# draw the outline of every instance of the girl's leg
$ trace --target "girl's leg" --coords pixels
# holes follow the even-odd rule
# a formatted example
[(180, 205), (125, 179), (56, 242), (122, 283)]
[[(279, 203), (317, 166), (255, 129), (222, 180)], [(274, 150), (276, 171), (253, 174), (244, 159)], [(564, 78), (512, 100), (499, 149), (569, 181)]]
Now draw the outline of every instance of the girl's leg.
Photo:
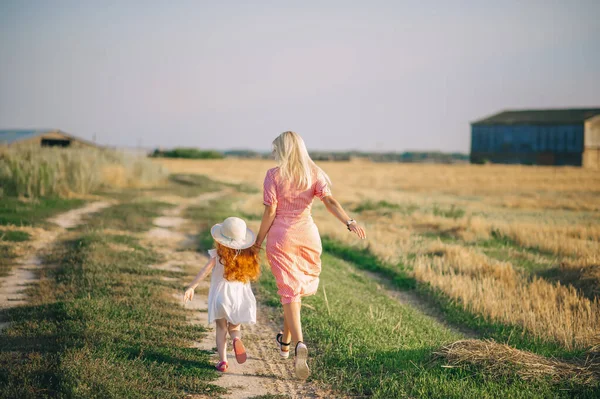
[(235, 356), (237, 362), (241, 364), (245, 362), (247, 358), (246, 350), (242, 341), (241, 340), (241, 336), (240, 325), (233, 324), (229, 323), (228, 326), (229, 334), (233, 341), (233, 347)]
[(220, 361), (227, 361), (226, 351), (227, 341), (226, 342), (228, 328), (227, 327), (227, 319), (215, 319), (216, 325), (216, 344), (219, 357)]
[[(300, 316), (301, 302), (292, 302), (288, 304), (283, 304), (284, 314), (284, 329), (287, 324), (291, 337), (291, 340), (296, 342), (303, 341), (302, 329)], [(285, 335), (285, 329), (284, 332)]]
[(233, 341), (236, 338), (241, 338), (240, 324), (237, 324), (227, 323), (227, 326), (230, 337)]

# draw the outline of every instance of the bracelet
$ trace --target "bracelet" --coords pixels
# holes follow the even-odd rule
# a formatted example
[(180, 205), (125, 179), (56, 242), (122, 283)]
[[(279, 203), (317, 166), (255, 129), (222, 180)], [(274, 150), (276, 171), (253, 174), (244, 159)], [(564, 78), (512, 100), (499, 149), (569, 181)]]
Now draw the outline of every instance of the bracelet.
[(347, 221), (346, 224), (348, 231), (351, 231), (350, 226), (350, 225), (355, 223), (357, 222), (353, 219), (351, 219)]

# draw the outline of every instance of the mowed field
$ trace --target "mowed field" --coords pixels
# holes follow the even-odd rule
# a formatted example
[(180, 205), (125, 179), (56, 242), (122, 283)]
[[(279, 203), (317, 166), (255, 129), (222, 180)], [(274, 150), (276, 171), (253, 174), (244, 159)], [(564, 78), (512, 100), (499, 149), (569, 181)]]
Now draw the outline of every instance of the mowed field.
[[(325, 255), (322, 299), (327, 301), (325, 324), (313, 326), (307, 336), (322, 335), (323, 366), (333, 370), (315, 370), (318, 376), (352, 392), (371, 394), (383, 392), (373, 388), (363, 389), (363, 379), (381, 379), (382, 384), (400, 384), (399, 392), (419, 396), (435, 395), (435, 383), (419, 388), (406, 375), (425, 366), (412, 358), (419, 351), (445, 359), (450, 367), (467, 368), (473, 380), (502, 381), (542, 381), (552, 380), (570, 384), (580, 379), (598, 378), (598, 359), (594, 358), (600, 337), (600, 172), (575, 168), (507, 166), (383, 164), (356, 161), (320, 164), (333, 180), (332, 191), (353, 217), (366, 227), (369, 239), (361, 243), (316, 202), (312, 212), (324, 240)], [(265, 171), (274, 165), (272, 161), (240, 160), (216, 160), (206, 161), (160, 160), (173, 173), (190, 173), (206, 175), (212, 179), (261, 187)], [(394, 308), (368, 296), (355, 303), (357, 293), (333, 266), (339, 260), (346, 260), (350, 271), (362, 270), (361, 282), (366, 276), (379, 286), (380, 292), (410, 294)], [(230, 213), (245, 216), (256, 229), (262, 209), (261, 193), (243, 195), (230, 205)], [(398, 355), (399, 363), (388, 364), (390, 357), (379, 358), (368, 348), (379, 345)], [(412, 324), (405, 311), (416, 317), (426, 312), (437, 327)], [(327, 351), (348, 351), (351, 355), (339, 361), (352, 369), (335, 371), (334, 355)], [(447, 386), (468, 384), (462, 376), (439, 391), (459, 395)], [(373, 329), (358, 342), (353, 341), (362, 329)], [(555, 395), (538, 391), (535, 395), (527, 389), (523, 397)], [(465, 338), (474, 339), (449, 348), (443, 346)], [(369, 364), (368, 371), (359, 369), (357, 358)], [(538, 369), (548, 358), (559, 363), (553, 366), (547, 365)], [(444, 378), (451, 378), (454, 369), (446, 368)], [(323, 311), (321, 304), (314, 303), (315, 311)], [(331, 320), (340, 317), (339, 325)]]
[[(212, 246), (209, 227), (229, 216), (242, 216), (257, 230), (262, 212), (262, 183), (266, 170), (276, 165), (274, 161), (225, 159), (200, 161), (159, 159), (130, 161), (100, 153), (102, 162), (64, 150), (0, 158), (6, 167), (0, 204), (0, 397), (204, 398), (243, 397), (258, 399), (323, 398), (595, 398), (600, 396), (600, 172), (576, 168), (506, 166), (383, 164), (357, 161), (320, 163), (333, 181), (332, 192), (354, 218), (366, 227), (368, 239), (360, 242), (316, 200), (312, 212), (323, 239), (323, 267), (318, 294), (303, 300), (303, 325), (310, 354), (311, 377), (307, 383), (293, 382), (292, 362), (279, 360), (273, 342), (281, 317), (276, 288), (263, 253), (263, 274), (253, 287), (260, 304), (260, 329), (245, 329), (247, 344), (252, 352), (246, 368), (234, 368), (226, 377), (215, 372), (210, 327), (202, 322), (202, 303), (194, 310), (180, 307), (182, 291), (205, 261), (205, 251)], [(50, 179), (47, 169), (63, 172), (62, 178)], [(196, 296), (206, 298), (206, 286)], [(70, 169), (88, 173), (69, 174)]]

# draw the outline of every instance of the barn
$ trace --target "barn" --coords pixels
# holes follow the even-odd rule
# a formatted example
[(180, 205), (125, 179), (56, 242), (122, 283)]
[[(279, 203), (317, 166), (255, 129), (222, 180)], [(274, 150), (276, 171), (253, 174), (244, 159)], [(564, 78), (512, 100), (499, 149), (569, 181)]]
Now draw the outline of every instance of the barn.
[(78, 148), (85, 147), (97, 147), (96, 144), (81, 139), (57, 129), (30, 130), (20, 129), (14, 130), (0, 130), (0, 146), (30, 146), (53, 147), (74, 147)]
[(472, 163), (483, 163), (487, 162), (509, 164), (568, 165), (600, 168), (600, 108), (580, 109), (515, 110), (505, 111), (471, 123), (471, 148), (470, 159)]

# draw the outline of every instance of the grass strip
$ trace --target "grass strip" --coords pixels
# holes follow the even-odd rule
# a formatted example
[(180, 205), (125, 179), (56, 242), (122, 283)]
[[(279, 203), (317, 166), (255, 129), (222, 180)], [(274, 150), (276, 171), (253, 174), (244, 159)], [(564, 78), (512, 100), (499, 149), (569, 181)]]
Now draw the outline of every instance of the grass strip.
[(133, 237), (94, 232), (84, 234), (56, 249), (48, 260), (58, 267), (43, 269), (42, 281), (32, 291), (32, 305), (8, 310), (1, 316), (12, 323), (2, 334), (0, 341), (0, 397), (39, 398), (61, 397), (162, 398), (180, 398), (189, 393), (215, 395), (224, 391), (209, 382), (218, 376), (209, 361), (210, 352), (187, 347), (189, 340), (197, 339), (206, 331), (200, 326), (191, 326), (186, 323), (184, 310), (174, 305), (166, 292), (180, 287), (176, 283), (160, 280), (161, 276), (177, 277), (178, 273), (149, 269), (147, 265), (161, 261), (156, 254), (143, 247)]
[(502, 324), (479, 314), (474, 314), (463, 308), (462, 304), (449, 298), (442, 292), (431, 287), (425, 283), (417, 282), (410, 274), (410, 268), (404, 264), (392, 265), (383, 263), (373, 254), (367, 248), (361, 249), (349, 247), (327, 237), (322, 237), (323, 247), (325, 251), (341, 259), (351, 262), (354, 267), (376, 273), (387, 280), (395, 288), (401, 290), (414, 290), (424, 300), (438, 308), (443, 312), (445, 320), (452, 325), (466, 327), (475, 331), (483, 338), (489, 338), (509, 344), (519, 349), (526, 350), (545, 356), (567, 358), (572, 358), (583, 355), (585, 351), (581, 350), (566, 350), (558, 343), (551, 341), (545, 341), (531, 335), (519, 326)]
[(160, 216), (163, 210), (174, 206), (168, 203), (156, 201), (140, 201), (133, 203), (122, 203), (104, 209), (94, 215), (84, 224), (80, 226), (79, 230), (110, 229), (137, 232), (146, 231), (152, 227), (154, 218)]
[(48, 225), (46, 219), (57, 214), (80, 206), (84, 204), (85, 200), (76, 199), (44, 198), (36, 200), (24, 201), (14, 197), (0, 197), (0, 225), (33, 226), (44, 226)]
[(4, 244), (0, 242), (0, 277), (7, 276), (12, 268), (14, 261), (17, 257), (17, 255), (14, 250), (12, 245), (8, 244)]
[(4, 230), (0, 229), (0, 242), (4, 241), (7, 242), (22, 242), (29, 241), (31, 237), (29, 233), (23, 231), (13, 230)]
[[(594, 397), (595, 393), (588, 389), (567, 384), (557, 385), (544, 381), (523, 381), (517, 378), (492, 376), (485, 374), (475, 367), (453, 368), (443, 368), (446, 364), (432, 355), (435, 350), (444, 345), (462, 338), (437, 321), (389, 297), (370, 279), (356, 272), (354, 265), (326, 252), (323, 256), (323, 268), (320, 287), (317, 295), (304, 299), (303, 322), (305, 337), (311, 351), (313, 372), (312, 377), (328, 384), (344, 394), (377, 398), (421, 397), (425, 398), (492, 398), (571, 397), (576, 394), (582, 397)], [(273, 284), (265, 283), (273, 278), (265, 273), (260, 282), (262, 290), (273, 292)]]

